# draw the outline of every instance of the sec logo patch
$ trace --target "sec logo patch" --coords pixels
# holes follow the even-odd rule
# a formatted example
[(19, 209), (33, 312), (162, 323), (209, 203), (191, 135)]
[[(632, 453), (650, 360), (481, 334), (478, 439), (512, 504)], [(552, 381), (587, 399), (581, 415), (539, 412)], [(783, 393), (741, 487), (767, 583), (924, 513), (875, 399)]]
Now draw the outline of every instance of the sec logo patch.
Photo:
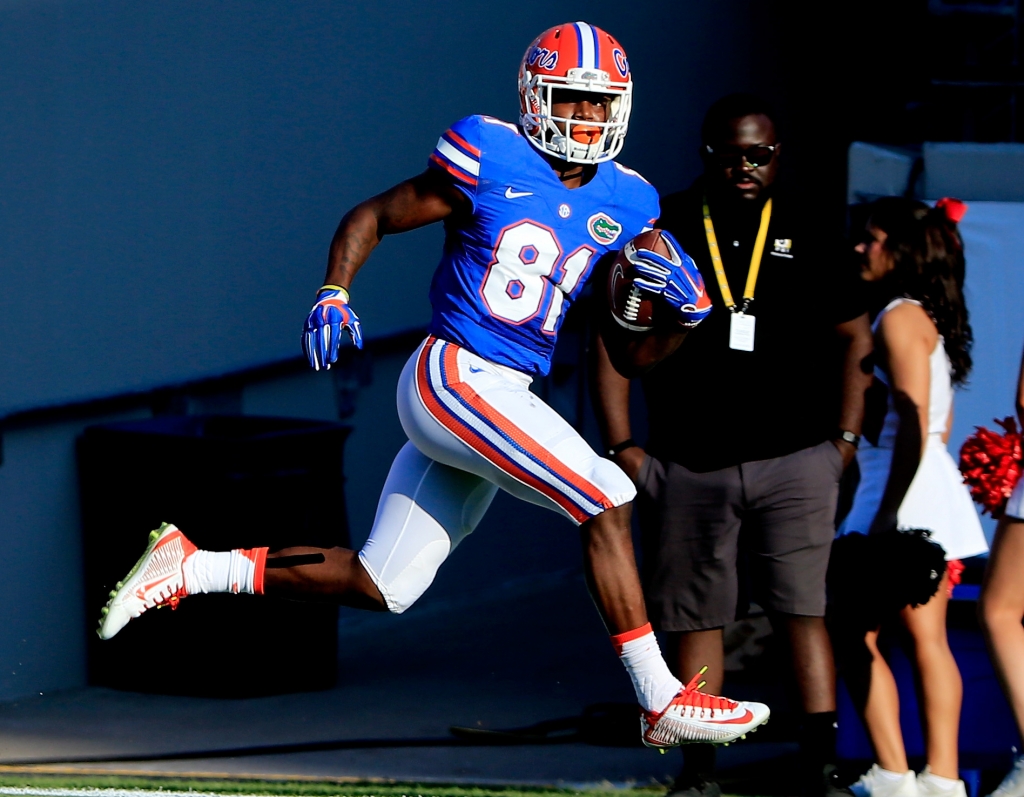
[(571, 215), (571, 209), (569, 205), (565, 203), (561, 203), (558, 208), (558, 215), (563, 219), (568, 219)]

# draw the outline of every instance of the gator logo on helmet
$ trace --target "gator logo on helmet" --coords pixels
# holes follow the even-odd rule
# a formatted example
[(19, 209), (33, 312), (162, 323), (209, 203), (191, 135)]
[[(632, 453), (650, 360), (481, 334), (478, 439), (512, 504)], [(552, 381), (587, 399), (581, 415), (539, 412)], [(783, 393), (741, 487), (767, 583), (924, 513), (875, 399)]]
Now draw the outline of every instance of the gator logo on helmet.
[(622, 231), (622, 225), (603, 212), (599, 212), (588, 219), (587, 225), (588, 231), (594, 240), (600, 244), (607, 246), (613, 244), (618, 238)]
[(619, 73), (624, 78), (628, 76), (629, 70), (628, 60), (621, 49), (615, 48), (612, 53), (614, 62)]

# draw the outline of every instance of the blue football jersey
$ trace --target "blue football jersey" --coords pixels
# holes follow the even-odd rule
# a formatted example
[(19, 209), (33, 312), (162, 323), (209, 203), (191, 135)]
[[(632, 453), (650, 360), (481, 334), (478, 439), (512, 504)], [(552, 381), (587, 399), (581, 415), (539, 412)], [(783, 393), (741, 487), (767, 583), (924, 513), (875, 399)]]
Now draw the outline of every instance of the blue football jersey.
[(548, 373), (556, 337), (566, 311), (581, 291), (597, 260), (606, 252), (620, 249), (629, 239), (652, 226), (659, 215), (658, 192), (638, 174), (611, 161), (599, 164), (596, 175), (584, 186), (567, 190), (547, 161), (512, 124), (476, 114), (459, 121), (443, 134), (429, 159), (429, 167), (445, 171), (472, 203), (472, 213), (446, 220), (446, 239), (442, 258), (433, 279), (430, 296), (433, 312), (429, 333), (465, 347), (487, 360), (536, 376)]

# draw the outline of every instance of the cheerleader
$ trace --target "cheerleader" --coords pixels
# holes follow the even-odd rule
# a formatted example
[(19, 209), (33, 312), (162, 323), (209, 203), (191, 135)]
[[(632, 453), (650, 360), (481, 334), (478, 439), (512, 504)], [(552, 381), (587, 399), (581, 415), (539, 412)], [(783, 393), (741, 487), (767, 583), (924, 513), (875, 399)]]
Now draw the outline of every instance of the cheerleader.
[(879, 627), (867, 632), (864, 641), (870, 656), (845, 668), (847, 679), (862, 714), (878, 762), (850, 788), (860, 797), (966, 797), (964, 783), (959, 780), (957, 746), (963, 683), (946, 638), (946, 603), (962, 569), (959, 560), (988, 550), (977, 514), (946, 445), (952, 420), (954, 386), (964, 383), (971, 367), (971, 333), (962, 292), (965, 265), (962, 242), (956, 226), (967, 207), (955, 200), (941, 200), (933, 210), (914, 200), (891, 197), (874, 202), (862, 242), (855, 248), (862, 258), (862, 278), (873, 284), (884, 307), (874, 320), (876, 390), (885, 387), (884, 409), (865, 421), (866, 444), (856, 454), (861, 475), (853, 506), (840, 531), (872, 534), (895, 529), (928, 529), (945, 551), (948, 566), (933, 597), (922, 605), (901, 609), (899, 617), (913, 641), (913, 659), (919, 675), (927, 765), (916, 777), (908, 765), (899, 719), (899, 699), (894, 677), (878, 646)]
[[(1024, 580), (1020, 577), (1024, 569), (1024, 478), (1019, 477), (997, 527), (980, 597), (979, 612), (994, 663), (1015, 716), (1018, 728), (1024, 736), (1024, 625)], [(1024, 755), (1016, 757), (1011, 770), (991, 797), (1024, 797)], [(1018, 418), (1024, 428), (1024, 360), (1022, 360), (1016, 395), (1016, 410)]]

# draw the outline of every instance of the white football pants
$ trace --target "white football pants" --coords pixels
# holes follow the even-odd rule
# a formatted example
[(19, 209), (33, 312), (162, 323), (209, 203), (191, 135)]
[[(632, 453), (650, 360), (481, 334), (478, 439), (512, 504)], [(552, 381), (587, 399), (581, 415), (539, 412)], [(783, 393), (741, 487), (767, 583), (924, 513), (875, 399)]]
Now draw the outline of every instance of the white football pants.
[(453, 548), (478, 525), (499, 487), (525, 501), (554, 510), (580, 524), (606, 510), (631, 502), (635, 495), (634, 483), (612, 462), (599, 456), (565, 420), (529, 390), (530, 376), (490, 362), (454, 344), (430, 336), (409, 360), (400, 376), (397, 400), (400, 420), (410, 440), (396, 456), (381, 496), (371, 534), (358, 556), (392, 612), (402, 613), (422, 595)]

